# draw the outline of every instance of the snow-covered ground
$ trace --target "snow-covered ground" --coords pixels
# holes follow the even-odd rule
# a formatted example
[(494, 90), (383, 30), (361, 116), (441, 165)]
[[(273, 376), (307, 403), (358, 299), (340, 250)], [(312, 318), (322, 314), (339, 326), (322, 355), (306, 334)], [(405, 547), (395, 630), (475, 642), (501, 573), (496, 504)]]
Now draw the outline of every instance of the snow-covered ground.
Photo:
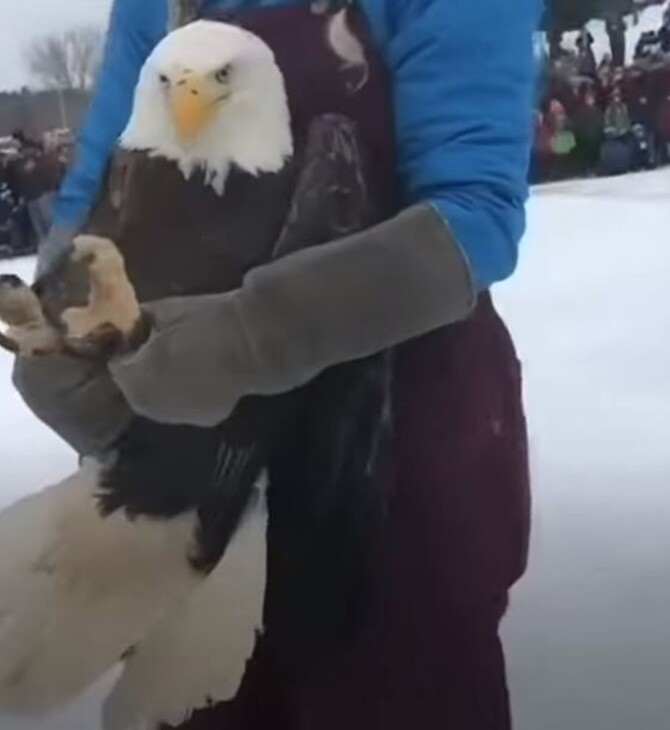
[[(528, 576), (517, 591), (505, 630), (518, 730), (666, 730), (670, 713), (670, 527), (670, 235), (670, 170), (618, 179), (560, 184), (537, 189), (530, 205), (530, 223), (517, 276), (497, 291), (496, 299), (515, 335), (525, 368), (525, 384), (535, 478), (535, 524), (533, 556)], [(73, 468), (75, 458), (24, 409), (9, 384), (10, 359), (0, 354), (0, 503), (6, 503)], [(96, 691), (69, 711), (49, 720), (21, 722), (0, 716), (0, 730), (97, 730)], [(0, 268), (29, 272), (30, 262)]]
[(668, 280), (670, 273), (670, 172), (665, 171), (623, 178), (561, 184), (538, 189), (530, 207), (530, 227), (517, 277), (498, 292), (497, 301), (513, 330), (525, 368), (525, 384), (535, 479), (535, 527), (533, 556), (528, 576), (517, 592), (506, 633), (518, 730), (663, 730), (669, 727), (670, 705), (670, 448), (670, 307)]

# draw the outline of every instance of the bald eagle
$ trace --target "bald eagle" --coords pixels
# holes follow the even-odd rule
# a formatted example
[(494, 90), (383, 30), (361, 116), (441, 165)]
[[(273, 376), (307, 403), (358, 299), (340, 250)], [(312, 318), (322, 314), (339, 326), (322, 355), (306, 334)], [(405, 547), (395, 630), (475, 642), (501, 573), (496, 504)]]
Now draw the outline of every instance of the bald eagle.
[[(121, 730), (158, 722), (178, 724), (194, 709), (235, 696), (259, 631), (265, 632), (288, 671), (310, 671), (326, 646), (335, 646), (353, 626), (361, 592), (373, 571), (374, 533), (381, 516), (374, 482), (387, 410), (388, 368), (385, 356), (336, 367), (296, 391), (276, 398), (245, 398), (228, 420), (214, 428), (162, 425), (136, 416), (108, 453), (85, 459), (75, 475), (15, 505), (0, 515), (0, 706), (20, 711), (45, 711), (73, 697), (123, 657), (123, 672), (104, 709), (107, 730)], [(238, 287), (248, 269), (301, 248), (325, 242), (367, 226), (373, 218), (355, 126), (348, 119), (331, 115), (312, 119), (304, 132), (295, 133), (282, 74), (269, 47), (259, 37), (235, 25), (202, 20), (174, 31), (156, 47), (141, 72), (130, 120), (111, 165), (106, 190), (88, 226), (66, 259), (30, 288), (14, 276), (0, 279), (0, 316), (8, 326), (1, 342), (20, 357), (39, 357), (63, 351), (81, 358), (103, 358), (138, 347), (152, 327), (142, 305), (158, 298), (193, 296), (193, 307), (206, 296)]]

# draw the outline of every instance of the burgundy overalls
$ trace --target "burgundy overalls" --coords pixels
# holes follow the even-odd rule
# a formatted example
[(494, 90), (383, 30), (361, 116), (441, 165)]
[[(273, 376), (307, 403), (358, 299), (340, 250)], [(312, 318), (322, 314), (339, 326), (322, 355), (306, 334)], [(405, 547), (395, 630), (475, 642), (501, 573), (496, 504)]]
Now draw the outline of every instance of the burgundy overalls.
[[(390, 473), (386, 489), (389, 511), (383, 556), (382, 599), (355, 644), (344, 647), (328, 668), (300, 686), (291, 686), (276, 668), (261, 638), (237, 699), (197, 713), (181, 730), (510, 730), (510, 721), (503, 655), (497, 629), (507, 606), (508, 590), (524, 572), (527, 556), (530, 503), (526, 431), (521, 399), (520, 369), (511, 340), (487, 293), (481, 295), (477, 309), (466, 322), (451, 326), (397, 348), (393, 400), (395, 432)], [(364, 20), (355, 10), (349, 11), (349, 24), (366, 52), (367, 68), (349, 67), (326, 43), (328, 17), (305, 4), (238, 13), (232, 19), (259, 35), (273, 48), (286, 79), (294, 125), (304, 128), (317, 113), (340, 112), (355, 119), (368, 154), (375, 195), (391, 217), (402, 202), (396, 195), (392, 109), (386, 72), (368, 36)]]

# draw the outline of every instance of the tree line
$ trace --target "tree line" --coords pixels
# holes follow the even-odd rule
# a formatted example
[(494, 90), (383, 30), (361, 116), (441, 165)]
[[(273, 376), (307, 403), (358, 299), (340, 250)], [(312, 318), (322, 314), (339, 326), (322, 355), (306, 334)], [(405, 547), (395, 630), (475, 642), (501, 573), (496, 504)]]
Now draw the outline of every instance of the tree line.
[(17, 91), (0, 92), (0, 136), (6, 136), (19, 128), (30, 136), (38, 137), (45, 132), (57, 128), (76, 128), (83, 117), (101, 60), (104, 38), (102, 30), (93, 26), (80, 26), (58, 33), (51, 33), (38, 36), (24, 48), (24, 60), (31, 79), (31, 85)]

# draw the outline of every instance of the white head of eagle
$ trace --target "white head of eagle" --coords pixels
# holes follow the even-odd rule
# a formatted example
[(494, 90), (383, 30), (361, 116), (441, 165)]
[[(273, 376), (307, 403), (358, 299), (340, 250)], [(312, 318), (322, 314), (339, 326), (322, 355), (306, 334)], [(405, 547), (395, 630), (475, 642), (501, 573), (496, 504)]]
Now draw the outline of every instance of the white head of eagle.
[(121, 146), (126, 149), (145, 151), (151, 155), (175, 161), (187, 178), (197, 169), (204, 170), (207, 183), (222, 195), (230, 168), (235, 167), (255, 175), (280, 170), (294, 151), (284, 80), (271, 49), (257, 36), (239, 27), (220, 22), (200, 20), (182, 27), (166, 36), (155, 48), (142, 69), (136, 91), (130, 120), (121, 138)]

